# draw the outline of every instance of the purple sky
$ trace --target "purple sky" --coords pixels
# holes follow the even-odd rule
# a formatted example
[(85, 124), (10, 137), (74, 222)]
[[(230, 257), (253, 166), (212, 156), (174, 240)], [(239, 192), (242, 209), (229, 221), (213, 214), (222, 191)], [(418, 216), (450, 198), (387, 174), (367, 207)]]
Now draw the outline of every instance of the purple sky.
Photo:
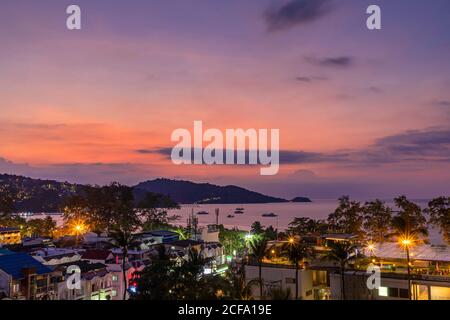
[[(108, 183), (115, 180), (130, 184), (158, 177), (179, 178), (223, 184), (236, 184), (263, 192), (286, 197), (304, 195), (316, 198), (327, 198), (347, 194), (357, 197), (390, 197), (400, 194), (423, 198), (447, 194), (450, 189), (450, 4), (447, 0), (395, 0), (377, 1), (355, 0), (166, 0), (162, 1), (50, 0), (3, 0), (0, 7), (0, 172), (86, 183)], [(178, 128), (192, 129), (193, 120), (202, 120), (207, 128), (280, 128), (281, 170), (277, 176), (261, 177), (255, 167), (173, 166), (165, 151), (172, 147), (171, 132)], [(82, 9), (82, 31), (69, 31), (65, 28), (66, 6), (77, 3)], [(382, 31), (370, 31), (365, 27), (366, 9), (371, 4), (379, 4), (382, 10)]]

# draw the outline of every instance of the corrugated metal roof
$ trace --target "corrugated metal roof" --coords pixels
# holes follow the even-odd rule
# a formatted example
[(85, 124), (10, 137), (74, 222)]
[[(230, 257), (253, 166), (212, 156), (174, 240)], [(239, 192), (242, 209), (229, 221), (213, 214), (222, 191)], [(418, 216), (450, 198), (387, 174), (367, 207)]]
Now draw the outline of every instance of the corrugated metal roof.
[[(438, 246), (426, 244), (419, 245), (415, 245), (410, 248), (411, 259), (418, 260), (433, 261), (450, 262), (450, 246)], [(384, 243), (375, 245), (374, 255), (381, 258), (401, 259), (405, 259), (405, 251), (399, 244), (395, 243)], [(366, 255), (370, 255), (370, 252), (366, 252)]]
[(4, 255), (0, 256), (0, 269), (9, 274), (15, 279), (22, 279), (24, 276), (22, 272), (23, 268), (34, 268), (37, 274), (43, 274), (50, 273), (52, 269), (50, 269), (32, 257), (25, 253), (17, 253), (13, 254)]

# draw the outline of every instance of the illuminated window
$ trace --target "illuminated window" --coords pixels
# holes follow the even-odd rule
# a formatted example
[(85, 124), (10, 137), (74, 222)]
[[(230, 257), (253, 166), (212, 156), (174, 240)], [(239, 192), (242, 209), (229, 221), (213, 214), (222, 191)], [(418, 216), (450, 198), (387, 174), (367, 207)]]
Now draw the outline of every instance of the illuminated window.
[(413, 288), (412, 288), (414, 295), (414, 299), (419, 300), (429, 300), (428, 293), (428, 286), (424, 285), (421, 285), (413, 284)]
[(388, 297), (388, 288), (386, 287), (379, 287), (378, 291), (378, 295), (384, 297)]
[(14, 284), (12, 289), (13, 293), (18, 293), (20, 288), (19, 284)]
[(118, 280), (118, 276), (117, 275), (113, 275), (112, 277), (112, 281), (117, 282)]
[(112, 295), (114, 297), (118, 296), (117, 295), (117, 291), (116, 290), (112, 290), (111, 296)]
[(432, 286), (430, 287), (431, 291), (431, 300), (450, 300), (450, 287), (442, 287)]

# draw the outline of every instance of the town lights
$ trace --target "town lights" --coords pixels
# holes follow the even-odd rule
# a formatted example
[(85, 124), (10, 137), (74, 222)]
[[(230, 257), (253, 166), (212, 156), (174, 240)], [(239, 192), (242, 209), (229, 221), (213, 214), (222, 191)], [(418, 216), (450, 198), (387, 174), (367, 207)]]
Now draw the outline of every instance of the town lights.
[(294, 237), (290, 237), (288, 240), (288, 241), (290, 244), (294, 244), (295, 240)]

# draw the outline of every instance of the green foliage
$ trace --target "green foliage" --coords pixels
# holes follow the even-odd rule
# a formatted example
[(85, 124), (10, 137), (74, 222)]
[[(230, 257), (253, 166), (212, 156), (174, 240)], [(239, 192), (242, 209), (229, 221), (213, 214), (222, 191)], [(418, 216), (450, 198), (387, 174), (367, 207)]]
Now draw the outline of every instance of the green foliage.
[(251, 226), (251, 231), (249, 231), (253, 234), (259, 235), (264, 233), (264, 228), (260, 222), (261, 221), (255, 221)]
[(242, 265), (241, 267), (230, 267), (226, 274), (226, 278), (229, 283), (229, 293), (228, 295), (230, 299), (235, 300), (254, 300), (254, 297), (252, 295), (252, 288), (258, 285), (260, 281), (253, 279), (246, 282), (245, 275), (245, 269)]
[(0, 186), (0, 222), (2, 218), (6, 218), (13, 212), (15, 208), (15, 204), (17, 200), (17, 192), (15, 189), (6, 187), (7, 186)]
[(251, 228), (250, 233), (254, 236), (261, 238), (261, 237), (265, 238), (269, 240), (276, 240), (278, 235), (278, 231), (273, 228), (273, 226), (270, 226), (266, 228), (265, 229), (259, 221), (255, 221), (252, 225)]
[(363, 225), (366, 232), (366, 237), (376, 242), (381, 242), (385, 241), (390, 229), (390, 225), (392, 218), (392, 209), (387, 206), (383, 201), (377, 199), (374, 201), (366, 202), (363, 209), (364, 213), (364, 223)]
[(159, 249), (158, 256), (153, 259), (151, 264), (148, 266), (139, 274), (137, 292), (132, 298), (138, 300), (215, 300), (220, 298), (228, 291), (229, 285), (225, 278), (218, 275), (203, 275), (204, 268), (209, 265), (208, 259), (203, 259), (200, 253), (192, 249), (189, 251), (187, 260), (182, 260), (181, 263), (171, 259), (161, 244)]
[(105, 186), (87, 187), (83, 195), (77, 195), (66, 200), (63, 209), (65, 221), (69, 221), (75, 219), (80, 219), (86, 222), (90, 229), (94, 231), (101, 232), (119, 228), (125, 224), (128, 228), (134, 228), (138, 226), (145, 230), (152, 230), (163, 227), (170, 227), (170, 223), (176, 220), (178, 217), (169, 217), (167, 209), (179, 208), (177, 204), (172, 201), (166, 196), (148, 193), (144, 195), (140, 201), (136, 200), (133, 188), (116, 183)]
[(329, 227), (326, 222), (322, 220), (317, 220), (305, 217), (296, 217), (289, 225), (289, 233), (297, 235), (302, 236), (317, 232), (321, 233), (325, 233)]
[(29, 220), (26, 224), (26, 231), (27, 235), (32, 237), (35, 236), (52, 238), (53, 234), (56, 229), (56, 222), (49, 216), (45, 217), (47, 218), (41, 219), (33, 219)]
[(339, 199), (339, 205), (335, 212), (330, 214), (328, 218), (328, 222), (330, 226), (335, 232), (353, 234), (361, 236), (362, 235), (363, 213), (363, 209), (360, 202), (355, 201), (351, 201), (349, 196), (344, 196)]
[(439, 197), (432, 200), (428, 203), (428, 207), (426, 210), (428, 214), (429, 212), (430, 218), (429, 222), (439, 228), (441, 233), (446, 241), (450, 244), (450, 197)]
[(421, 207), (406, 198), (406, 196), (401, 196), (394, 199), (394, 204), (398, 207), (399, 211), (396, 216), (402, 218), (405, 222), (408, 227), (412, 229), (422, 228), (426, 228), (426, 219), (422, 211)]
[(243, 253), (246, 247), (245, 244), (245, 236), (246, 232), (235, 229), (227, 229), (220, 225), (219, 228), (219, 242), (223, 245), (225, 254), (228, 255), (233, 255), (234, 251), (238, 255)]

